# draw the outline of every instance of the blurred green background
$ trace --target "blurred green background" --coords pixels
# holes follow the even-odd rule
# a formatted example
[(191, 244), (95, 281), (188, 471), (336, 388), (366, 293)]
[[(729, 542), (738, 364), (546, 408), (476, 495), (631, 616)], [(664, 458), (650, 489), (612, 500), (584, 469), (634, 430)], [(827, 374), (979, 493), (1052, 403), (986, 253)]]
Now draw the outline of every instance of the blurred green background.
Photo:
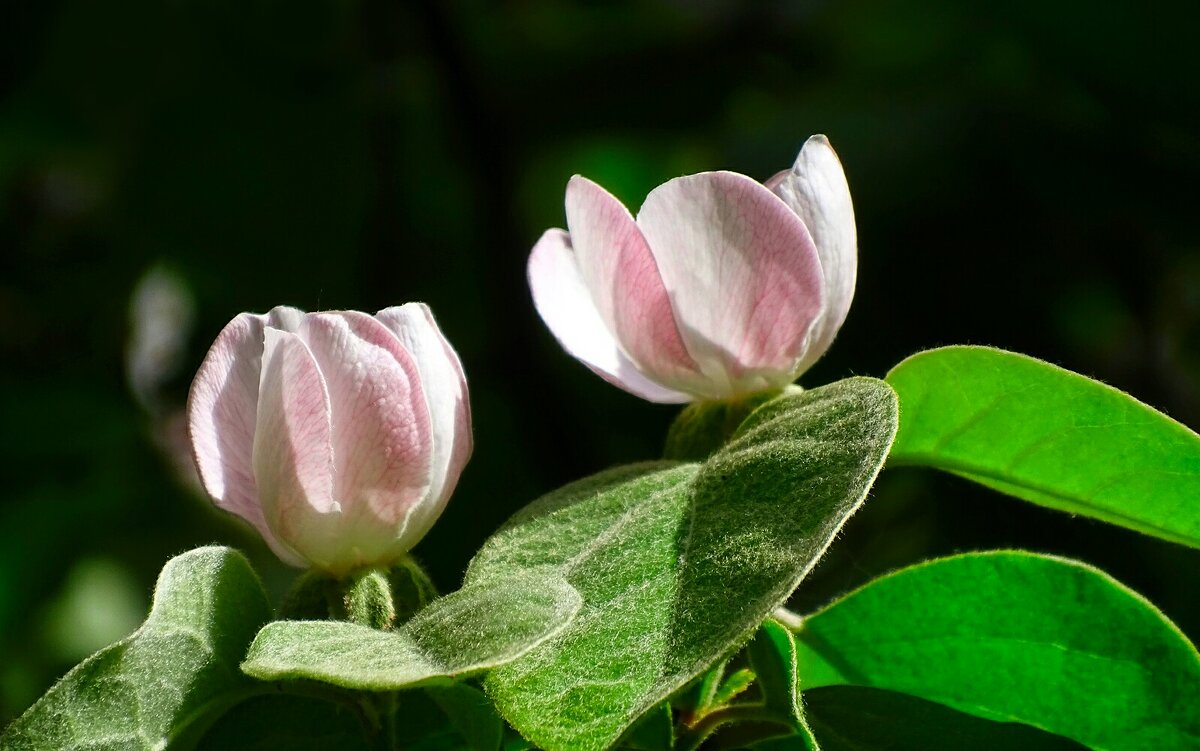
[[(276, 594), (293, 576), (239, 525), (213, 511), (188, 482), (178, 417), (190, 378), (216, 333), (235, 313), (286, 303), (309, 309), (376, 309), (414, 299), (428, 302), (464, 360), (471, 386), (477, 445), (454, 500), (417, 552), (442, 588), (454, 588), (474, 548), (512, 512), (548, 489), (615, 463), (655, 457), (674, 409), (646, 404), (609, 386), (560, 351), (533, 312), (524, 280), (525, 255), (544, 228), (563, 225), (562, 191), (571, 173), (586, 173), (636, 208), (648, 189), (678, 174), (725, 168), (764, 178), (787, 166), (808, 134), (826, 132), (842, 157), (855, 197), (861, 243), (856, 303), (835, 346), (802, 381), (812, 386), (852, 374), (878, 375), (917, 349), (948, 343), (991, 344), (1040, 356), (1121, 387), (1192, 426), (1200, 426), (1200, 69), (1194, 2), (957, 2), (953, 0), (798, 2), (716, 0), (640, 2), (296, 0), (50, 0), (4, 3), (0, 32), (0, 723), (22, 709), (73, 663), (140, 623), (157, 570), (170, 555), (214, 541), (245, 549)], [(794, 603), (808, 609), (881, 571), (950, 551), (1017, 546), (1090, 560), (1148, 596), (1194, 639), (1200, 638), (1199, 552), (1047, 511), (930, 472), (889, 471)]]

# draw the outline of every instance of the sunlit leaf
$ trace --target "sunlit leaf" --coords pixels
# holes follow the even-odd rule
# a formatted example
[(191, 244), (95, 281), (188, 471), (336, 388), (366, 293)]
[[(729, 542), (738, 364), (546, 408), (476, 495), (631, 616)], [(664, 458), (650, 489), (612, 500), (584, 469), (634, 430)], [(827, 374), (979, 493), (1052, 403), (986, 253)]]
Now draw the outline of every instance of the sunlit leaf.
[(272, 611), (257, 577), (242, 554), (225, 548), (209, 547), (191, 551), (168, 561), (159, 578), (151, 611), (145, 623), (130, 637), (102, 650), (72, 670), (8, 728), (0, 741), (4, 751), (60, 751), (66, 749), (128, 751), (158, 751), (183, 738), (196, 738), (220, 713), (256, 689), (237, 668), (248, 644)]
[(1078, 741), (1093, 749), (1113, 751), (1182, 751), (1200, 746), (1200, 656), (1178, 629), (1148, 602), (1097, 569), (1072, 561), (1020, 551), (966, 554), (918, 565), (876, 580), (805, 619), (797, 634), (801, 682), (805, 689), (835, 685), (867, 686), (908, 693), (988, 720), (1025, 723)]
[(844, 522), (863, 500), (885, 456), (896, 426), (895, 397), (883, 381), (858, 378), (773, 400), (749, 416), (731, 442), (703, 465), (646, 465), (616, 469), (567, 486), (528, 506), (487, 542), (469, 568), (468, 581), (486, 581), (528, 571), (557, 571), (581, 592), (585, 603), (578, 617), (559, 635), (488, 675), (487, 688), (506, 719), (541, 748), (599, 750), (616, 741), (638, 718), (746, 641), (813, 566)]
[(579, 594), (560, 577), (537, 571), (513, 571), (509, 577), (469, 585), (434, 601), (396, 631), (382, 631), (350, 623), (333, 621), (276, 621), (263, 628), (251, 646), (242, 667), (247, 674), (264, 680), (309, 679), (354, 689), (388, 691), (461, 678), (509, 662), (566, 627), (581, 605)]
[(901, 425), (888, 465), (922, 465), (946, 470), (1012, 495), (1059, 510), (1085, 515), (1183, 544), (1200, 545), (1200, 435), (1113, 387), (1030, 357), (985, 347), (955, 346), (923, 352), (906, 359), (886, 377), (900, 397)]

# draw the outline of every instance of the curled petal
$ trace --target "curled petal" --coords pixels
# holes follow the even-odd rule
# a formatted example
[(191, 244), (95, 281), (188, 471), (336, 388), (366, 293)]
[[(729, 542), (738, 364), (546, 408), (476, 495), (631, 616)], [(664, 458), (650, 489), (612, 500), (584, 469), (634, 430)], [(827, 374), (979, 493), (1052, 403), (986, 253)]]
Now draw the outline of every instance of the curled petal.
[(634, 219), (620, 202), (596, 183), (577, 175), (568, 182), (565, 205), (570, 238), (579, 272), (601, 317), (615, 336), (617, 343), (641, 371), (663, 384), (693, 378), (698, 371), (682, 340), (669, 297), (653, 255)]
[(539, 314), (564, 349), (614, 385), (649, 401), (661, 403), (683, 403), (691, 400), (692, 396), (662, 386), (647, 378), (621, 349), (598, 309), (581, 275), (572, 246), (571, 237), (562, 229), (551, 229), (543, 234), (531, 253), (528, 264), (528, 278), (535, 306)]
[(856, 229), (850, 192), (841, 163), (824, 135), (815, 135), (808, 139), (790, 170), (780, 173), (767, 182), (766, 186), (782, 199), (802, 220), (811, 234), (821, 261), (826, 292), (825, 313), (815, 330), (806, 355), (798, 370), (804, 370), (826, 351), (846, 318), (854, 294), (857, 266), (857, 250)]
[(416, 365), (430, 418), (432, 437), (432, 450), (429, 489), (425, 500), (410, 512), (406, 520), (403, 536), (414, 543), (423, 537), (444, 508), (472, 451), (473, 441), (466, 379), (459, 358), (442, 334), (428, 306), (421, 303), (411, 303), (382, 310), (374, 316), (397, 337)]
[(653, 252), (672, 303), (685, 345), (706, 376), (714, 398), (783, 385), (795, 377), (794, 364), (806, 349), (811, 331), (823, 307), (822, 270), (813, 240), (801, 219), (765, 187), (744, 175), (728, 172), (709, 172), (673, 179), (650, 192), (636, 219)]
[(298, 330), (305, 316), (304, 311), (290, 306), (277, 306), (266, 314), (264, 322), (269, 327), (293, 333)]
[(272, 534), (265, 537), (278, 552), (279, 540), (287, 540), (291, 547), (304, 552), (303, 558), (321, 566), (336, 543), (329, 531), (329, 520), (336, 516), (338, 505), (333, 497), (333, 462), (329, 397), (324, 380), (310, 351), (296, 334), (268, 327), (264, 335), (256, 430), (253, 439), (252, 459), (262, 511)]
[(416, 365), (394, 334), (378, 321), (362, 312), (308, 314), (297, 333), (307, 344), (327, 386), (331, 413), (334, 472), (333, 494), (343, 517), (338, 535), (356, 542), (363, 564), (390, 557), (410, 510), (422, 501), (430, 487), (432, 450), (430, 418)]

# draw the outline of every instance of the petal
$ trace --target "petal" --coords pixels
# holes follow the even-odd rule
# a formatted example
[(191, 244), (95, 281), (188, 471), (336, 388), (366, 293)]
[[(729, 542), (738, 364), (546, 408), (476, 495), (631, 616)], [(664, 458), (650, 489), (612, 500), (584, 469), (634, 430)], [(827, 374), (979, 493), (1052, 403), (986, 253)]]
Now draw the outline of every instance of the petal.
[(330, 530), (332, 518), (336, 517), (337, 505), (333, 498), (333, 467), (331, 445), (330, 403), (326, 387), (312, 354), (296, 334), (272, 328), (265, 328), (256, 428), (253, 444), (253, 465), (263, 512), (267, 522), (276, 536), (313, 564), (323, 565), (330, 554), (334, 534)]
[(595, 306), (620, 346), (642, 371), (662, 384), (694, 376), (698, 371), (682, 340), (667, 292), (651, 251), (633, 218), (620, 202), (596, 183), (575, 175), (568, 183), (565, 205), (570, 238), (578, 268)]
[(780, 199), (750, 177), (730, 172), (710, 172), (674, 179), (650, 192), (636, 219), (653, 251), (671, 299), (687, 348), (709, 378), (716, 382), (726, 378), (733, 393), (783, 385), (794, 378), (794, 364), (804, 353), (810, 332), (822, 309), (822, 271), (813, 241), (803, 223)]
[(354, 541), (364, 564), (397, 557), (396, 544), (411, 509), (423, 501), (431, 486), (432, 439), (430, 417), (416, 364), (397, 338), (385, 325), (365, 313), (347, 312), (308, 315), (298, 333), (307, 343), (328, 387), (332, 419), (332, 440), (335, 482), (333, 494), (346, 518), (343, 537)]
[(305, 316), (304, 311), (290, 306), (277, 306), (265, 315), (265, 324), (270, 327), (294, 333), (298, 330)]
[(532, 250), (528, 263), (527, 273), (535, 308), (552, 333), (567, 352), (613, 384), (641, 398), (658, 403), (681, 403), (690, 401), (692, 397), (657, 384), (645, 376), (621, 350), (593, 302), (580, 274), (569, 235), (561, 229), (552, 229), (545, 232)]
[(265, 535), (267, 531), (258, 503), (252, 460), (263, 344), (263, 317), (243, 312), (224, 327), (207, 354), (192, 384), (187, 405), (188, 430), (199, 475), (203, 486), (219, 507), (244, 518)]
[(791, 170), (781, 173), (767, 182), (767, 186), (787, 204), (802, 220), (811, 234), (821, 261), (826, 293), (825, 314), (816, 328), (806, 357), (800, 368), (805, 369), (825, 352), (846, 318), (854, 293), (857, 265), (856, 229), (849, 189), (841, 163), (824, 135), (814, 135), (806, 141)]
[(428, 306), (422, 303), (409, 303), (402, 306), (388, 308), (376, 314), (376, 318), (397, 337), (416, 365), (429, 414), (432, 434), (431, 483), (426, 500), (413, 510), (406, 523), (403, 535), (415, 546), (437, 519), (453, 491), (473, 448), (470, 408), (466, 379), (459, 358), (441, 332)]

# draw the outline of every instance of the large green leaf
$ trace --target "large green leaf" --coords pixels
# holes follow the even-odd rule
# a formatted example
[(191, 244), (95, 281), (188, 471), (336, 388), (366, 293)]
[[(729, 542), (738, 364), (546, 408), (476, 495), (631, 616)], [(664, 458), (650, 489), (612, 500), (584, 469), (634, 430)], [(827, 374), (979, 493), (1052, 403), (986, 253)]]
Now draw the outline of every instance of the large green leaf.
[(1033, 358), (986, 347), (954, 346), (923, 352), (904, 360), (886, 376), (900, 397), (902, 419), (888, 465), (923, 465), (950, 471), (1015, 496), (1056, 509), (1086, 515), (1180, 543), (1200, 547), (1200, 435), (1115, 388)]
[(505, 718), (536, 744), (546, 749), (601, 749), (613, 744), (637, 718), (749, 639), (760, 623), (791, 593), (864, 498), (887, 453), (896, 426), (896, 398), (885, 382), (856, 378), (769, 402), (749, 416), (731, 442), (703, 465), (645, 465), (608, 471), (553, 492), (520, 512), (485, 544), (468, 569), (468, 582), (488, 581), (527, 571), (558, 571), (582, 593), (585, 607), (562, 633), (488, 676), (486, 685)]
[(436, 600), (395, 631), (382, 631), (346, 622), (326, 621), (276, 621), (265, 626), (252, 643), (242, 667), (247, 674), (264, 680), (309, 679), (349, 688), (379, 691), (396, 690), (429, 683), (445, 682), (492, 668), (516, 658), (565, 627), (580, 608), (580, 594), (560, 576), (534, 571), (515, 571), (508, 577), (469, 585)]
[(184, 738), (194, 738), (220, 713), (257, 689), (237, 667), (256, 630), (270, 617), (270, 607), (259, 580), (240, 552), (210, 546), (185, 553), (169, 561), (160, 574), (151, 611), (145, 623), (131, 636), (97, 653), (72, 670), (8, 728), (0, 742), (5, 751), (82, 749), (124, 751), (162, 749)]
[(1098, 750), (1168, 751), (1200, 748), (1200, 655), (1174, 625), (1145, 600), (1100, 571), (1081, 563), (1025, 552), (971, 553), (921, 564), (878, 579), (804, 620), (798, 634), (800, 677), (804, 690), (838, 684), (874, 687), (913, 694), (986, 719), (1025, 723), (1078, 741)]
[[(1068, 739), (1024, 724), (992, 721), (961, 712), (943, 705), (906, 694), (864, 687), (832, 686), (805, 692), (806, 714), (821, 743), (822, 751), (964, 751), (1086, 751), (1086, 747)], [(756, 747), (756, 751), (786, 751), (778, 746), (765, 745)]]

